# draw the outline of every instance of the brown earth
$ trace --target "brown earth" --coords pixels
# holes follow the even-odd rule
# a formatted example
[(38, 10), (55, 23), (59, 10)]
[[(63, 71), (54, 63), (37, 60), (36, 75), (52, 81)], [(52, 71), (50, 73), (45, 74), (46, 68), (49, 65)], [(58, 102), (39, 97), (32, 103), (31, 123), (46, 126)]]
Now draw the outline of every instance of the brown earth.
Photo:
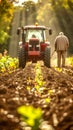
[[(68, 67), (61, 69), (61, 71), (57, 68), (51, 67), (53, 68), (48, 68), (41, 64), (42, 73), (43, 75), (43, 79), (45, 82), (44, 86), (45, 88), (42, 93), (37, 92), (34, 88), (33, 90), (34, 86), (35, 82), (34, 83), (35, 75), (35, 64), (31, 64), (33, 63), (29, 64), (23, 69), (18, 69), (11, 73), (0, 73), (0, 130), (25, 130), (25, 127), (22, 127), (20, 117), (17, 112), (17, 108), (22, 105), (32, 105), (35, 107), (39, 107), (42, 109), (43, 113), (43, 118), (50, 127), (50, 129), (48, 126), (48, 130), (73, 130), (73, 67), (68, 66)], [(50, 98), (50, 102), (46, 102), (43, 100), (47, 98)], [(26, 86), (30, 86), (31, 87), (30, 91), (28, 90)], [(28, 80), (29, 78), (30, 76), (30, 81)], [(50, 91), (50, 95), (48, 92)], [(52, 94), (51, 91), (49, 90), (52, 90)]]

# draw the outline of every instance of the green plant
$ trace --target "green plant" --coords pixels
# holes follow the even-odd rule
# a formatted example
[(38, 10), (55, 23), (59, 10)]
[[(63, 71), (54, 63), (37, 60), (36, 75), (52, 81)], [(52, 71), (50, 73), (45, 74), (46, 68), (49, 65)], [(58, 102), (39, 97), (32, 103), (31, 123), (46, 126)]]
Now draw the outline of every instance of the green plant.
[(6, 71), (10, 72), (12, 70), (16, 69), (18, 66), (18, 59), (17, 58), (13, 58), (9, 56), (2, 56), (0, 59), (0, 72), (5, 72)]
[(42, 117), (42, 110), (39, 108), (35, 108), (32, 106), (22, 106), (18, 108), (17, 111), (21, 116), (24, 122), (28, 123), (26, 124), (29, 125), (32, 129), (33, 130), (38, 130), (40, 124), (40, 120)]
[(43, 88), (43, 87), (45, 83), (43, 80), (43, 78), (41, 68), (40, 63), (37, 63), (35, 67), (35, 83), (36, 81), (35, 87), (38, 92), (42, 93), (44, 89)]
[(73, 66), (73, 57), (68, 57), (67, 60), (68, 65), (69, 65)]

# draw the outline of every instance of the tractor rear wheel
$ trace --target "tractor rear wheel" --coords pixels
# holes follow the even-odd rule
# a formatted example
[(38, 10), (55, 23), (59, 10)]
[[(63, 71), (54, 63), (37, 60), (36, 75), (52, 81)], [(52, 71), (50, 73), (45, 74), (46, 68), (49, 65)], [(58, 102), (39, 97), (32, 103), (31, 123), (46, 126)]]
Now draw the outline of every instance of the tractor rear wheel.
[(45, 50), (44, 61), (44, 65), (49, 68), (50, 68), (50, 47), (46, 47)]
[(19, 48), (19, 67), (24, 68), (26, 64), (26, 59), (25, 50), (22, 46), (22, 48)]

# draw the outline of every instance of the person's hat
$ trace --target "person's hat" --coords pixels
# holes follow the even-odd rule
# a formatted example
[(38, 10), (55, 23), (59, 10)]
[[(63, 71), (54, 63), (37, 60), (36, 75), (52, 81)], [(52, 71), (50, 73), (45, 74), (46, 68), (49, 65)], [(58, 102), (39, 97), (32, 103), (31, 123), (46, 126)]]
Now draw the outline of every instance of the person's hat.
[(60, 32), (59, 35), (64, 35), (64, 33), (62, 32)]

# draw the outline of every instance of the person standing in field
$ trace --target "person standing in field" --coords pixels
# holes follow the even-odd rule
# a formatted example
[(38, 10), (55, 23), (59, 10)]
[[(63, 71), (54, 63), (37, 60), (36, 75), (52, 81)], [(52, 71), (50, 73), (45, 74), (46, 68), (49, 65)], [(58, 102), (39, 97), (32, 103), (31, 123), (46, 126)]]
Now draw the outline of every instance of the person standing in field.
[(55, 48), (56, 53), (57, 51), (57, 66), (59, 67), (63, 66), (61, 67), (65, 67), (65, 63), (66, 55), (69, 45), (69, 38), (68, 40), (67, 36), (65, 36), (63, 32), (58, 33), (60, 34), (55, 38), (55, 44), (54, 42)]

